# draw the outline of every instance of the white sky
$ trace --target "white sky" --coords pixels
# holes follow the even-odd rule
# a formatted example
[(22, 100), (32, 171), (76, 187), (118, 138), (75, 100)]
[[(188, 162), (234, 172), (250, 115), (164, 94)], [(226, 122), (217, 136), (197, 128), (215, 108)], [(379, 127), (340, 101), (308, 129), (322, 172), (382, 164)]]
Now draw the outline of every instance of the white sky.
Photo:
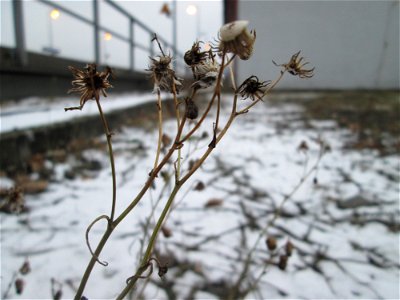
[[(52, 30), (53, 46), (60, 50), (60, 56), (78, 59), (84, 61), (90, 61), (94, 60), (93, 39), (93, 32), (91, 27), (61, 12), (59, 19), (55, 21), (51, 20), (49, 16), (51, 8), (35, 0), (25, 0), (23, 4), (24, 8), (26, 44), (29, 51), (42, 52), (43, 47), (50, 46), (50, 34)], [(177, 1), (177, 14), (178, 28), (177, 32), (178, 50), (183, 52), (190, 48), (196, 37), (196, 18), (199, 18), (200, 24), (201, 40), (211, 40), (215, 37), (222, 23), (223, 10), (222, 1), (218, 1)], [(130, 12), (133, 16), (172, 43), (172, 20), (160, 12), (163, 4), (167, 2), (172, 10), (172, 1), (144, 1), (128, 0), (116, 2)], [(111, 65), (129, 68), (129, 51), (128, 44), (114, 37), (109, 41), (104, 41), (101, 35), (101, 60)], [(129, 34), (128, 19), (101, 0), (99, 0), (100, 24), (128, 37)], [(1, 0), (1, 36), (0, 45), (5, 46), (15, 46), (11, 0)], [(92, 14), (92, 0), (70, 1), (55, 1), (55, 2), (87, 18), (93, 19)], [(135, 52), (135, 68), (139, 70), (148, 67), (148, 54), (138, 48)], [(149, 35), (136, 26), (134, 33), (137, 42), (147, 47), (150, 42)], [(191, 4), (197, 5), (199, 14), (191, 16), (186, 13), (186, 7)]]

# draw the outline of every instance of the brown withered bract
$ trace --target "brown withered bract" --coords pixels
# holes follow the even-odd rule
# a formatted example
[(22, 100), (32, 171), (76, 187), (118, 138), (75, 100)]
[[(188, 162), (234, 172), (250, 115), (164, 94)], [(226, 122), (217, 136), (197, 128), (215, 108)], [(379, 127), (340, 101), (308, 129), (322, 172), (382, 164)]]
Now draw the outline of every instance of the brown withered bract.
[(309, 62), (303, 62), (304, 58), (305, 57), (299, 57), (301, 51), (299, 51), (293, 55), (292, 56), (289, 62), (285, 64), (277, 64), (277, 63), (273, 61), (273, 63), (277, 66), (283, 67), (291, 74), (295, 76), (299, 76), (301, 78), (309, 78), (313, 77), (314, 73), (313, 73), (315, 68), (309, 69), (305, 69), (303, 68), (304, 66), (309, 64)]
[(240, 94), (243, 100), (249, 98), (253, 101), (257, 98), (262, 96), (264, 92), (263, 88), (267, 87), (270, 83), (270, 81), (264, 81), (260, 82), (257, 76), (253, 75), (248, 78), (237, 88), (236, 93), (236, 94)]
[(172, 236), (172, 231), (168, 226), (167, 228), (164, 224), (161, 228), (162, 234), (163, 232), (164, 237), (168, 238)]
[(286, 255), (281, 255), (279, 258), (279, 260), (278, 265), (279, 269), (284, 270), (286, 269), (288, 260), (288, 256)]
[(309, 147), (306, 141), (302, 140), (304, 141), (301, 141), (301, 142), (297, 148), (297, 151), (305, 153), (309, 150)]
[(185, 100), (186, 106), (186, 117), (189, 119), (193, 120), (197, 118), (198, 116), (198, 108), (194, 101), (190, 98), (186, 98)]
[(30, 264), (28, 260), (26, 260), (23, 264), (19, 270), (19, 272), (23, 275), (24, 275), (28, 274), (31, 270)]
[(201, 191), (205, 189), (205, 184), (201, 181), (200, 181), (195, 185), (194, 190), (199, 191)]
[(268, 250), (273, 251), (277, 248), (277, 242), (275, 238), (271, 236), (269, 236), (266, 240), (266, 242)]
[(166, 265), (162, 266), (159, 266), (158, 273), (159, 277), (163, 277), (168, 271), (168, 266)]
[(290, 241), (287, 241), (286, 245), (285, 246), (286, 255), (289, 256), (291, 256), (293, 252), (294, 246)]
[(25, 284), (24, 280), (20, 278), (17, 278), (15, 281), (15, 290), (18, 295), (21, 295), (23, 292)]
[[(98, 72), (97, 69), (96, 64), (89, 64), (82, 70), (78, 69), (74, 67), (70, 66), (69, 67), (75, 78), (72, 82), (73, 87), (67, 93), (76, 93), (80, 94), (80, 110), (88, 100), (95, 99), (99, 99), (101, 93), (105, 97), (107, 97), (106, 89), (112, 88), (112, 85), (110, 84), (108, 79), (112, 72), (111, 68), (107, 67), (103, 72)], [(68, 111), (68, 108), (64, 109)]]
[(211, 198), (213, 199), (208, 200), (206, 204), (204, 206), (205, 208), (218, 207), (222, 205), (223, 204), (223, 200), (221, 199), (215, 198)]

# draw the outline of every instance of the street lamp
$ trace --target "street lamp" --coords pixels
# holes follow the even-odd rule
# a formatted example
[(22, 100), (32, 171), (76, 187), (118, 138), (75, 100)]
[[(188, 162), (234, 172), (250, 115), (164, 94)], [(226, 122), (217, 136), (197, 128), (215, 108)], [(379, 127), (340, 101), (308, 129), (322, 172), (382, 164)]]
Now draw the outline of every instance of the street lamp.
[(107, 64), (107, 61), (110, 56), (110, 55), (107, 50), (107, 42), (109, 42), (112, 38), (112, 34), (108, 32), (105, 32), (103, 36), (104, 44), (104, 63)]
[(200, 11), (198, 7), (199, 6), (193, 5), (195, 4), (191, 4), (187, 6), (186, 11), (187, 14), (192, 16), (196, 16), (196, 38), (199, 39), (200, 39), (201, 32), (200, 29)]
[(60, 15), (60, 11), (57, 9), (52, 9), (49, 14), (50, 18), (49, 19), (49, 46), (47, 47), (43, 47), (43, 51), (47, 53), (52, 56), (54, 56), (58, 54), (59, 52), (59, 50), (55, 48), (54, 49), (53, 32), (53, 22), (59, 19)]
[(50, 15), (51, 19), (56, 20), (60, 17), (60, 11), (56, 9), (52, 9), (54, 10), (51, 10)]

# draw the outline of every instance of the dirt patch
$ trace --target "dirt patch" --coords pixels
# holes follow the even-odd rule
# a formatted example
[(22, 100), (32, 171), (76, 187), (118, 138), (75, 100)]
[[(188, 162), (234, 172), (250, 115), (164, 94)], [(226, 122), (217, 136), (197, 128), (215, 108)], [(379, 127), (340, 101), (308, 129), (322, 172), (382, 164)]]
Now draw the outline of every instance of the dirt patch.
[(306, 122), (313, 120), (335, 120), (340, 127), (348, 128), (354, 135), (354, 139), (348, 142), (348, 147), (355, 149), (376, 149), (383, 155), (387, 155), (399, 153), (400, 149), (400, 96), (399, 92), (385, 91), (379, 91), (357, 92), (353, 91), (351, 92), (330, 92), (318, 94), (319, 95), (305, 100), (291, 99), (284, 102), (295, 102), (302, 105), (305, 109), (304, 117)]

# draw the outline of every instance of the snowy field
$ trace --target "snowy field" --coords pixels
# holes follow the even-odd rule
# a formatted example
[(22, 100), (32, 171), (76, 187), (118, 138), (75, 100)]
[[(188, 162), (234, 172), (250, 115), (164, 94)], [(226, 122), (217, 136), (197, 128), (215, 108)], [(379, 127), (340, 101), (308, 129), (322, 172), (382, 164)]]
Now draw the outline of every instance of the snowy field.
[[(142, 299), (227, 299), (233, 297), (252, 299), (290, 298), (315, 299), (399, 299), (399, 155), (382, 156), (375, 150), (358, 151), (346, 148), (345, 144), (354, 137), (350, 131), (338, 127), (334, 121), (314, 121), (304, 127), (302, 106), (288, 103), (265, 102), (258, 105), (249, 113), (238, 118), (204, 165), (186, 184), (177, 196), (174, 207), (157, 242), (155, 255), (170, 266), (168, 272), (162, 279), (154, 272), (151, 278), (140, 280), (133, 299), (141, 295)], [(90, 257), (85, 241), (86, 228), (96, 217), (111, 212), (111, 177), (104, 137), (97, 137), (97, 147), (78, 153), (70, 153), (62, 160), (46, 160), (44, 166), (54, 172), (45, 192), (24, 196), (29, 211), (18, 215), (1, 214), (1, 296), (10, 299), (50, 299), (55, 291), (61, 290), (63, 298), (72, 298)], [(145, 228), (152, 208), (161, 199), (148, 226), (152, 229), (171, 189), (160, 175), (154, 187), (129, 217), (124, 220), (113, 234), (99, 259), (110, 264), (106, 267), (96, 264), (84, 294), (88, 299), (107, 299), (116, 297), (136, 270), (144, 236), (148, 239)], [(144, 183), (153, 164), (157, 140), (156, 124), (152, 128), (122, 127), (113, 137), (117, 175), (117, 213), (127, 206)], [(245, 263), (249, 252), (282, 203), (318, 159), (320, 138), (330, 145), (330, 151), (324, 155), (315, 172), (305, 180), (301, 187), (284, 205), (279, 217), (268, 229), (268, 235), (277, 238), (278, 248), (275, 252), (268, 251), (265, 243), (266, 233), (256, 247), (249, 265)], [(196, 139), (185, 143), (181, 153), (184, 161), (182, 171), (186, 173), (191, 160), (199, 158), (210, 143), (213, 119), (209, 119)], [(278, 268), (277, 261), (289, 239), (295, 248), (285, 270)], [(91, 244), (95, 246), (105, 229), (105, 222), (99, 221), (90, 233)], [(9, 284), (15, 276), (24, 280), (24, 292), (18, 296), (13, 285), (8, 291)], [(176, 121), (167, 120), (164, 129), (170, 136), (176, 129)], [(18, 274), (19, 267), (28, 260), (32, 271), (25, 275)], [(224, 116), (228, 115), (231, 97), (225, 96)], [(298, 149), (303, 140), (307, 143), (309, 150), (305, 152)], [(2, 186), (11, 186), (14, 182), (2, 177)], [(95, 103), (91, 102), (83, 110), (95, 111)], [(2, 118), (2, 130), (13, 126)], [(167, 174), (172, 174), (174, 166), (171, 162), (166, 168)]]

